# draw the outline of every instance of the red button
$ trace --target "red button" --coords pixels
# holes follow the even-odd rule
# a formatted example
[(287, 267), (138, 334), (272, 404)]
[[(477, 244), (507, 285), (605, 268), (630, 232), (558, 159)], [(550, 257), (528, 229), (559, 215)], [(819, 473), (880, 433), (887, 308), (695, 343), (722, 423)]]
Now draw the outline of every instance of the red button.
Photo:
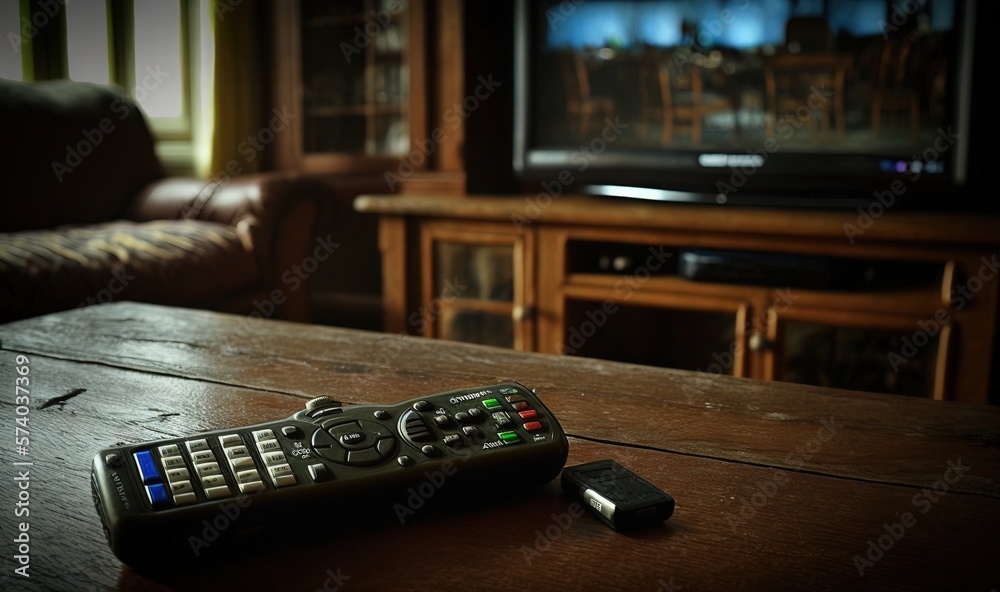
[(531, 422), (525, 423), (523, 427), (528, 431), (536, 431), (542, 429), (542, 423), (535, 421)]
[(537, 411), (532, 409), (531, 410), (527, 410), (519, 412), (519, 416), (523, 419), (527, 419), (532, 418), (537, 416)]
[(523, 401), (520, 402), (512, 403), (512, 407), (513, 407), (515, 411), (520, 411), (528, 408), (528, 403)]

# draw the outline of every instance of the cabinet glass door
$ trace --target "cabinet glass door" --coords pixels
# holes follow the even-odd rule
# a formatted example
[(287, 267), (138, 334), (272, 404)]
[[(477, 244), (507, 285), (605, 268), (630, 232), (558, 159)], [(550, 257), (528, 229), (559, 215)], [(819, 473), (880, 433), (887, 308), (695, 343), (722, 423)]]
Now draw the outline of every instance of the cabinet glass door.
[(434, 292), (440, 300), (442, 313), (438, 318), (436, 336), (446, 339), (499, 346), (514, 347), (514, 329), (513, 312), (514, 290), (513, 265), (514, 249), (512, 245), (479, 245), (445, 242), (435, 244), (435, 267)]
[(948, 344), (953, 328), (951, 324), (939, 325), (902, 315), (883, 315), (789, 309), (784, 315), (771, 312), (769, 331), (772, 343), (767, 364), (773, 379), (819, 386), (933, 398), (942, 398), (946, 388), (946, 370), (948, 366)]
[(562, 341), (554, 346), (557, 353), (640, 364), (739, 376), (748, 376), (749, 372), (747, 345), (747, 321), (751, 306), (746, 301), (706, 298), (696, 295), (636, 293), (625, 299), (615, 292), (593, 286), (567, 286), (563, 312)]
[(348, 0), (333, 2), (322, 0), (301, 0), (301, 44), (303, 103), (305, 115), (303, 123), (303, 152), (308, 153), (352, 153), (370, 155), (405, 154), (410, 146), (407, 112), (409, 77), (405, 50), (408, 42), (407, 3), (376, 0)]
[(504, 228), (486, 225), (479, 229), (445, 223), (428, 223), (423, 232), (425, 269), (422, 299), (425, 336), (520, 349), (531, 349), (532, 329), (527, 299), (530, 291), (525, 284), (530, 280), (526, 270), (526, 243), (530, 242), (530, 235), (517, 235)]

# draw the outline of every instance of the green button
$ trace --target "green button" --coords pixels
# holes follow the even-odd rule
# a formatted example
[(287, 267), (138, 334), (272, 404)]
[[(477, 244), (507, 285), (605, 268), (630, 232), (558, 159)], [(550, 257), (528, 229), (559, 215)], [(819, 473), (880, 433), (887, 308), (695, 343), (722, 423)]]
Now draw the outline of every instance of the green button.
[(498, 435), (504, 442), (509, 443), (515, 443), (520, 441), (518, 434), (512, 431), (507, 431), (498, 433)]
[(488, 409), (496, 409), (501, 407), (500, 401), (494, 398), (493, 398), (483, 400), (483, 405)]

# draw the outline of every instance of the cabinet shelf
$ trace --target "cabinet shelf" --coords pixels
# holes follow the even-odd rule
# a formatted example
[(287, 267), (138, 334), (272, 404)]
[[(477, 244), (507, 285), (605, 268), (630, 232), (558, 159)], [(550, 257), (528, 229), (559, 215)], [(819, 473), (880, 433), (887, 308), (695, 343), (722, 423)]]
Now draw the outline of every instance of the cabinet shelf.
[(709, 297), (734, 298), (752, 291), (767, 295), (779, 290), (788, 293), (795, 303), (816, 308), (826, 308), (838, 310), (864, 310), (907, 313), (920, 313), (944, 306), (940, 284), (927, 284), (894, 289), (886, 288), (863, 291), (833, 291), (792, 288), (781, 286), (760, 286), (741, 284), (698, 282), (676, 277), (651, 277), (645, 280), (639, 280), (627, 274), (586, 274), (578, 273), (565, 276), (565, 290), (571, 290), (577, 287), (587, 287), (599, 289), (611, 294), (627, 289), (633, 293), (639, 289), (657, 293), (670, 293)]

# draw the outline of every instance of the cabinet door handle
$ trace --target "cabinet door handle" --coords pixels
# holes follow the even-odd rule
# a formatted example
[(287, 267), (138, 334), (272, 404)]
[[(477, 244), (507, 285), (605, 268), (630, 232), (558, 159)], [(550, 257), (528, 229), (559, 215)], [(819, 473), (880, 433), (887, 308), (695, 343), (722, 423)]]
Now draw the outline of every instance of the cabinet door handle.
[(960, 273), (956, 260), (948, 260), (944, 267), (942, 279), (941, 295), (942, 303), (945, 307), (951, 307), (951, 300), (956, 288), (961, 280)]
[(517, 322), (523, 321), (532, 318), (535, 314), (535, 308), (532, 306), (524, 306), (518, 305), (513, 307), (512, 316), (513, 320)]
[(772, 341), (768, 340), (765, 336), (759, 333), (754, 333), (749, 338), (748, 344), (751, 351), (757, 352), (766, 350), (771, 348), (773, 344)]

